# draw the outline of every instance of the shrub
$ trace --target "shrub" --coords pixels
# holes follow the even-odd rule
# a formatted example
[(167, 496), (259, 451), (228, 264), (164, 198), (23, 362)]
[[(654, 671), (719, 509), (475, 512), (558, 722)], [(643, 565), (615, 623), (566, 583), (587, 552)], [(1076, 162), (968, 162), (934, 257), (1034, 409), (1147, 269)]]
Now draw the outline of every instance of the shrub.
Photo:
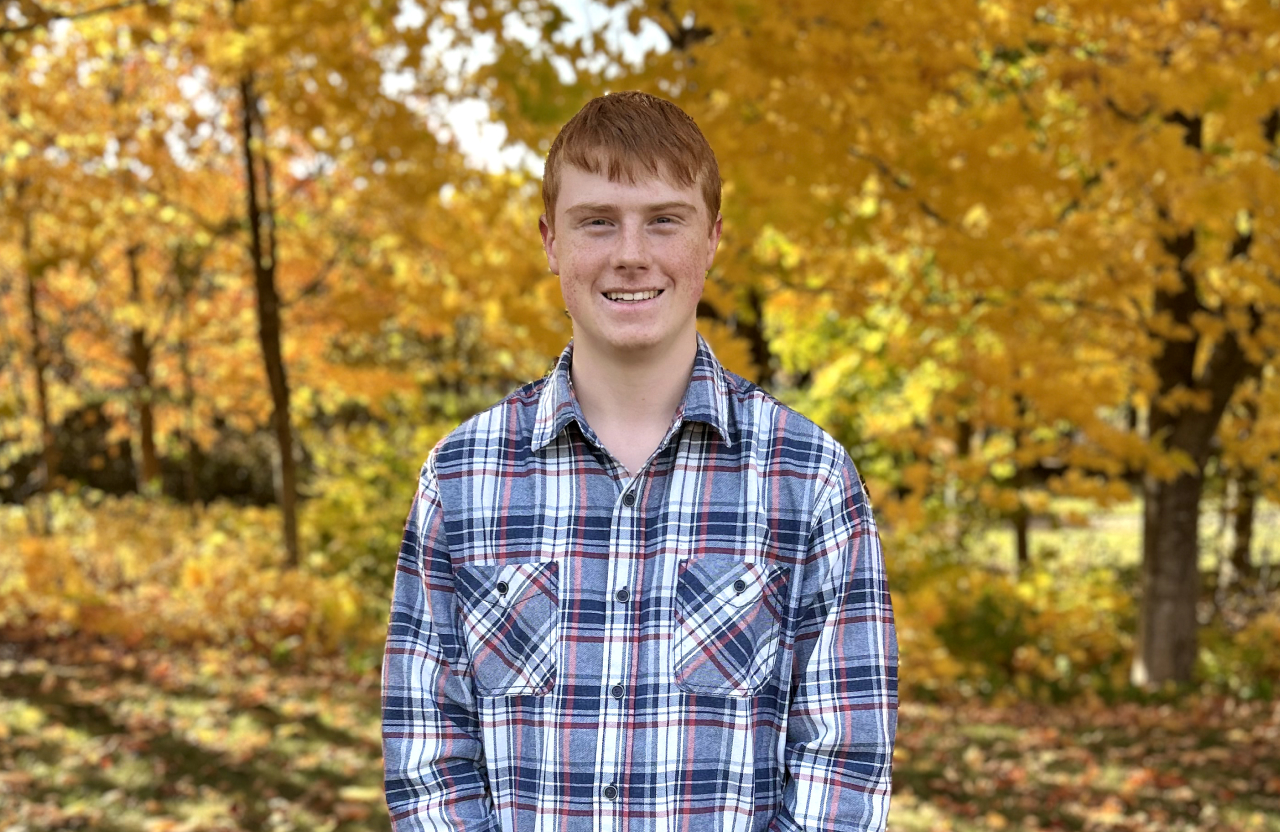
[(1273, 597), (1270, 606), (1247, 620), (1241, 627), (1229, 627), (1219, 619), (1201, 630), (1197, 672), (1207, 688), (1247, 698), (1274, 698), (1280, 683), (1280, 619), (1280, 600)]
[(301, 516), (304, 541), (308, 549), (307, 566), (316, 573), (349, 576), (376, 600), (385, 616), (396, 566), (396, 557), (421, 466), (434, 445), (446, 433), (445, 427), (389, 428), (378, 425), (363, 425), (334, 431), (314, 452), (316, 473), (312, 480), (315, 497), (304, 505)]
[[(354, 668), (372, 668), (380, 657), (398, 545), (418, 470), (401, 444), (369, 435), (351, 440), (353, 448), (328, 457), (318, 479), (326, 488), (303, 512), (307, 556), (301, 569), (284, 568), (277, 511), (218, 504), (199, 509), (141, 497), (112, 498), (90, 492), (53, 500), (57, 535), (42, 538), (28, 533), (21, 509), (0, 507), (0, 626), (11, 636), (102, 639), (133, 646), (217, 647), (284, 660), (343, 656)], [(1061, 701), (1081, 696), (1112, 698), (1126, 693), (1137, 602), (1120, 572), (1108, 569), (1035, 568), (1018, 577), (921, 553), (930, 541), (890, 540), (889, 551), (916, 553), (889, 561), (901, 657), (900, 680), (903, 699), (956, 700), (976, 696), (997, 700)], [(1222, 617), (1202, 629), (1199, 674), (1204, 688), (1245, 697), (1274, 697), (1280, 673), (1280, 610), (1274, 600), (1224, 624)], [(412, 443), (425, 456), (434, 432), (424, 430)]]
[(216, 504), (197, 510), (153, 499), (125, 497), (91, 499), (92, 505), (63, 507), (58, 518), (59, 533), (49, 537), (26, 536), (13, 515), (3, 524), (6, 538), (17, 543), (0, 549), (0, 626), (38, 636), (110, 639), (134, 646), (225, 646), (275, 657), (348, 654), (366, 666), (384, 638), (386, 598), (380, 619), (369, 614), (360, 583), (345, 574), (324, 575), (283, 567), (276, 511)]
[(1129, 593), (1106, 570), (1094, 570), (1065, 581), (1044, 570), (1033, 570), (1018, 578), (977, 568), (950, 566), (934, 571), (930, 579), (907, 582), (913, 589), (895, 594), (902, 665), (901, 678), (905, 695), (929, 699), (955, 699), (975, 694), (998, 699), (1016, 698), (1061, 701), (1086, 693), (1110, 696), (1125, 686), (1132, 653), (1133, 604)]

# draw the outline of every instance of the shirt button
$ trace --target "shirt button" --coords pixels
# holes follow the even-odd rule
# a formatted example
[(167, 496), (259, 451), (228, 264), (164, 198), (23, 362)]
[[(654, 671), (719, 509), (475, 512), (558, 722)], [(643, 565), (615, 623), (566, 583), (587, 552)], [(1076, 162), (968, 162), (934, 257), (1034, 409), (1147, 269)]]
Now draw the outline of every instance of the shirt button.
[(630, 507), (634, 506), (636, 499), (634, 493), (630, 493), (625, 494), (623, 498), (623, 502), (625, 506)]
[(743, 580), (739, 579), (734, 582), (733, 587), (736, 593), (741, 594), (746, 590), (746, 584)]
[(630, 594), (627, 588), (619, 588), (615, 594), (615, 598), (618, 602), (623, 603), (629, 602)]
[(508, 591), (509, 587), (507, 583), (501, 581), (497, 583), (496, 588), (497, 592), (501, 595), (505, 595)]
[(610, 785), (605, 786), (602, 793), (605, 798), (612, 801), (618, 796), (618, 790), (614, 785), (610, 784)]
[(622, 685), (616, 683), (611, 689), (611, 695), (616, 699), (622, 699), (625, 691)]

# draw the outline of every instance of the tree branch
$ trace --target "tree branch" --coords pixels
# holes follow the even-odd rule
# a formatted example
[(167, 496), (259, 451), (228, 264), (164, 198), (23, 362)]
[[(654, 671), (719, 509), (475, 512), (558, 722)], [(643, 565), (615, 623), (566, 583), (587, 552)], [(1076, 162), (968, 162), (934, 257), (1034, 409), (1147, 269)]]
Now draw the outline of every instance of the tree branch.
[(1266, 119), (1262, 120), (1262, 129), (1264, 138), (1275, 148), (1279, 142), (1277, 137), (1280, 137), (1280, 106), (1270, 112)]
[(318, 269), (316, 274), (295, 297), (287, 300), (282, 299), (281, 308), (288, 308), (300, 301), (317, 293), (327, 279), (334, 270), (341, 258), (340, 252), (336, 252)]
[(1175, 124), (1184, 128), (1186, 132), (1184, 139), (1184, 145), (1197, 150), (1203, 150), (1203, 119), (1197, 115), (1188, 115), (1179, 110), (1164, 115), (1163, 121), (1168, 124)]
[(684, 52), (689, 50), (694, 45), (709, 38), (713, 32), (709, 27), (692, 25), (686, 26), (676, 14), (669, 0), (663, 0), (659, 7), (671, 23), (671, 29), (663, 28), (665, 33), (669, 39), (673, 50)]
[[(1215, 347), (1204, 370), (1193, 389), (1209, 392), (1210, 400), (1207, 410), (1185, 409), (1174, 418), (1170, 445), (1185, 450), (1201, 465), (1209, 454), (1210, 446), (1227, 406), (1239, 387), (1248, 379), (1260, 377), (1262, 366), (1249, 360), (1235, 333), (1228, 333)], [(1261, 318), (1256, 309), (1251, 309), (1251, 335), (1260, 327)]]
[[(75, 12), (46, 9), (32, 0), (29, 0), (22, 12), (24, 17), (28, 17), (27, 23), (15, 26), (0, 26), (0, 35), (9, 34), (21, 34), (39, 29), (59, 20), (76, 20), (113, 12), (140, 5), (152, 5), (156, 0), (123, 0), (107, 5)], [(35, 12), (33, 17), (28, 16), (26, 12)]]
[[(894, 172), (885, 161), (854, 146), (849, 146), (848, 151), (850, 156), (870, 163), (887, 179), (902, 191), (912, 191), (912, 185), (907, 177)], [(940, 224), (945, 226), (949, 224), (947, 219), (934, 209), (927, 201), (920, 199), (918, 205), (922, 212)]]
[(1109, 110), (1115, 115), (1125, 121), (1132, 123), (1139, 123), (1146, 119), (1151, 113), (1153, 108), (1149, 107), (1146, 111), (1138, 113), (1130, 113), (1121, 108), (1111, 96), (1105, 96), (1104, 102)]

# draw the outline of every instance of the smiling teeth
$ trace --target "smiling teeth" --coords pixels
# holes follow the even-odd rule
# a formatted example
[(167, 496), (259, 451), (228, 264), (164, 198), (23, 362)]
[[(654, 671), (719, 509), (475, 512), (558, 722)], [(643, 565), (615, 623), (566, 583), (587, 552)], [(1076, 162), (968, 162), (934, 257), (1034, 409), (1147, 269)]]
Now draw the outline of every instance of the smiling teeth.
[(657, 290), (635, 293), (615, 292), (606, 293), (606, 297), (611, 300), (617, 301), (632, 302), (655, 298), (661, 293)]

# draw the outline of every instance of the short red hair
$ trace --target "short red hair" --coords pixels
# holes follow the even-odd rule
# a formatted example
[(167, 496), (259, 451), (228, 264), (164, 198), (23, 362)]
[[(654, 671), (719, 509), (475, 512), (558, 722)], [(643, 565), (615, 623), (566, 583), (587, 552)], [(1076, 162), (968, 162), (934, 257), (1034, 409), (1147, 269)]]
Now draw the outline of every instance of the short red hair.
[(568, 164), (593, 174), (604, 174), (612, 181), (636, 182), (648, 176), (657, 176), (681, 187), (700, 185), (711, 223), (718, 216), (721, 204), (721, 180), (715, 155), (705, 137), (692, 118), (674, 103), (644, 92), (626, 91), (598, 97), (590, 101), (563, 127), (550, 148), (545, 165), (542, 193), (548, 223), (554, 227), (554, 214), (563, 165)]

